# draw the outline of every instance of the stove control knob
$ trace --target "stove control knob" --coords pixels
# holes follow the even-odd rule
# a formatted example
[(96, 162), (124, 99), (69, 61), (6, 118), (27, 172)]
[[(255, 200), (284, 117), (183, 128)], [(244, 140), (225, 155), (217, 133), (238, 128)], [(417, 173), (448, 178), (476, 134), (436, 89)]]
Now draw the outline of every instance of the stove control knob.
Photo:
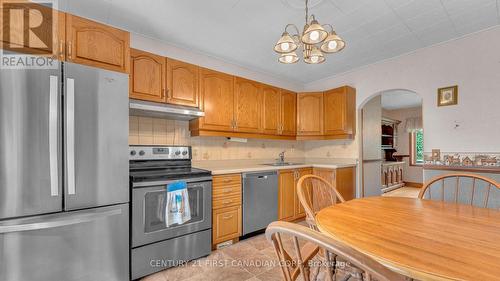
[(139, 150), (139, 155), (141, 156), (145, 155), (145, 153), (142, 149), (140, 152)]
[(188, 151), (184, 150), (182, 153), (183, 156), (184, 154), (184, 156), (188, 154)]
[(177, 156), (181, 154), (180, 150), (177, 150), (175, 153), (176, 157)]
[(137, 151), (134, 150), (130, 151), (130, 155), (133, 156), (137, 155), (136, 154), (136, 152)]

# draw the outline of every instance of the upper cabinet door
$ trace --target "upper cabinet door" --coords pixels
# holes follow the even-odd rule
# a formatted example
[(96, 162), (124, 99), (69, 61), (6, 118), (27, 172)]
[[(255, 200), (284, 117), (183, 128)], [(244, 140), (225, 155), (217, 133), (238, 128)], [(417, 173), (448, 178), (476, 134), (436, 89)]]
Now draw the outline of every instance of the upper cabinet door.
[(175, 60), (169, 58), (167, 61), (167, 82), (168, 86), (167, 95), (167, 103), (186, 106), (199, 107), (199, 93), (198, 88), (199, 70), (198, 66)]
[(297, 118), (296, 117), (297, 108), (296, 104), (297, 100), (297, 95), (291, 91), (281, 90), (281, 135), (294, 136), (296, 135)]
[[(4, 10), (0, 9), (2, 14), (1, 18), (0, 43), (0, 49), (8, 50), (13, 52), (34, 55), (51, 57), (60, 60), (64, 60), (65, 26), (65, 13), (50, 8), (46, 6), (27, 1), (24, 2), (20, 1), (1, 1)], [(40, 23), (36, 28), (29, 29), (25, 26), (26, 20), (25, 16), (29, 12), (30, 23)]]
[(66, 32), (67, 48), (66, 59), (71, 62), (93, 66), (110, 70), (129, 73), (129, 67), (130, 37), (129, 33), (124, 31), (73, 15), (66, 14)]
[(234, 107), (235, 113), (235, 128), (237, 132), (254, 133), (262, 132), (262, 125), (261, 121), (262, 115), (262, 86), (257, 82), (237, 77), (235, 79), (234, 93), (235, 101)]
[(264, 85), (262, 92), (263, 92), (263, 130), (264, 134), (279, 135), (281, 131), (281, 108), (280, 89), (270, 86)]
[(156, 102), (165, 102), (165, 81), (166, 77), (165, 73), (166, 67), (166, 60), (164, 57), (138, 50), (134, 49), (131, 49), (131, 69), (129, 83), (130, 98), (138, 99)]
[(233, 131), (234, 127), (234, 91), (233, 76), (219, 72), (203, 68), (200, 68), (200, 93), (201, 109), (205, 112), (205, 116), (199, 119), (199, 129), (222, 131)]
[(305, 136), (310, 135), (315, 136), (323, 134), (323, 92), (314, 92), (312, 93), (299, 93), (297, 96), (298, 130), (297, 135), (301, 135)]
[(335, 135), (347, 137), (353, 137), (355, 133), (355, 89), (346, 86), (330, 90), (324, 93), (324, 131), (325, 135)]

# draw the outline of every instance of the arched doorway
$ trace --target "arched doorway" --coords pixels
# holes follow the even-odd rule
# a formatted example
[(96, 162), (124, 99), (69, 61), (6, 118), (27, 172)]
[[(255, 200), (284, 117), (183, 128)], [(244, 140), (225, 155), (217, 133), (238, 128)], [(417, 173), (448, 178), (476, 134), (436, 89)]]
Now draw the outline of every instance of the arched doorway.
[(360, 111), (361, 139), (360, 143), (361, 175), (361, 196), (377, 196), (395, 190), (408, 192), (407, 196), (416, 196), (419, 187), (423, 179), (421, 163), (423, 165), (423, 133), (422, 98), (414, 91), (403, 89), (391, 89), (375, 93), (361, 104)]

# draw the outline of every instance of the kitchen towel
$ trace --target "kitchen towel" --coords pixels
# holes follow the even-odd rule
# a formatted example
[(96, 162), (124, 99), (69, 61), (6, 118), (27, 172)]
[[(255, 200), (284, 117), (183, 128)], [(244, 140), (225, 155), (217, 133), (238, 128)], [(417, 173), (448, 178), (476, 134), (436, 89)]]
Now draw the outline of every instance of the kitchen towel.
[(184, 181), (177, 181), (166, 186), (166, 193), (165, 220), (166, 228), (175, 224), (180, 225), (190, 220), (191, 218), (189, 201), (189, 197), (187, 189), (187, 183)]

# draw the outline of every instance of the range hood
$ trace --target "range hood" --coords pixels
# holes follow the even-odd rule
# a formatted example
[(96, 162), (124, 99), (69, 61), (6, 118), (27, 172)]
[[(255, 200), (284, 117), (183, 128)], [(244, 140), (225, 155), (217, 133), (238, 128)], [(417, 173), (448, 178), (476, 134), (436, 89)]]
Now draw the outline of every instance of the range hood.
[(163, 118), (188, 121), (194, 119), (204, 116), (204, 112), (197, 108), (157, 103), (131, 99), (129, 101), (129, 115)]

